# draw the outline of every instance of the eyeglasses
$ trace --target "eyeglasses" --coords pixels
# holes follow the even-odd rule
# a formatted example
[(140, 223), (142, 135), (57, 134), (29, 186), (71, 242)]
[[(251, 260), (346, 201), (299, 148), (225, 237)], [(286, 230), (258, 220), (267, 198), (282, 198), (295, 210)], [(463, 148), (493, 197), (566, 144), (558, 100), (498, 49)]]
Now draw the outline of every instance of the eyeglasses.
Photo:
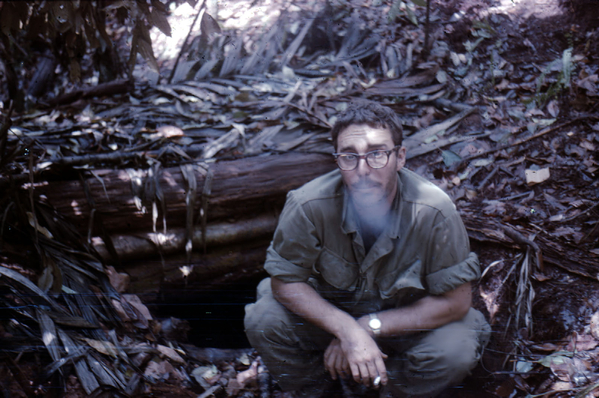
[(360, 159), (364, 158), (369, 168), (378, 169), (385, 167), (388, 163), (390, 154), (402, 145), (398, 145), (389, 150), (376, 150), (368, 152), (362, 155), (354, 153), (333, 153), (339, 168), (344, 171), (351, 171), (357, 168)]

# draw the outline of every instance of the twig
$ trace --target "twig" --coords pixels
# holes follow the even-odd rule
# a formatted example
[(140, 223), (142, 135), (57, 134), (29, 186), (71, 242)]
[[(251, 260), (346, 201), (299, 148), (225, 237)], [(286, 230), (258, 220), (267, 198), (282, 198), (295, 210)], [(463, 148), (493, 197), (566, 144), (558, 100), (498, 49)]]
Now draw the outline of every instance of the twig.
[(563, 220), (563, 222), (568, 222), (573, 220), (578, 217), (587, 213), (591, 211), (598, 206), (599, 206), (599, 202), (598, 202), (588, 208), (580, 213), (579, 213), (568, 218)]
[(433, 103), (438, 106), (442, 108), (445, 107), (453, 110), (459, 112), (467, 110), (474, 108), (473, 107), (469, 105), (450, 101), (450, 100), (443, 98), (439, 98), (435, 100), (434, 99)]
[(497, 199), (500, 201), (504, 201), (521, 198), (522, 197), (527, 196), (531, 194), (531, 192), (523, 192), (525, 193), (516, 194), (506, 197), (501, 198)]
[(183, 53), (186, 49), (186, 45), (190, 37), (199, 16), (204, 13), (205, 9), (203, 8), (203, 4), (204, 0), (201, 0), (199, 4), (200, 4), (199, 9), (191, 25), (188, 33), (183, 43), (182, 44), (181, 49), (177, 57), (174, 65), (170, 75), (168, 79), (168, 84), (171, 84), (171, 82), (177, 69), (178, 64)]
[(489, 181), (494, 175), (498, 172), (499, 168), (498, 166), (495, 166), (491, 172), (486, 176), (480, 184), (478, 188), (478, 191), (482, 192)]
[[(119, 94), (127, 92), (131, 87), (133, 83), (131, 80), (125, 79), (114, 81), (83, 89), (74, 90), (58, 97), (52, 99), (47, 102), (48, 106), (62, 105), (74, 102), (82, 98)], [(41, 103), (42, 105), (47, 105), (42, 103)]]
[(510, 227), (506, 226), (507, 225), (499, 224), (506, 236), (507, 236), (516, 242), (530, 247), (535, 253), (538, 266), (542, 273), (544, 269), (542, 253), (538, 245), (534, 242), (528, 239), (518, 232)]
[(520, 145), (529, 141), (540, 137), (554, 131), (562, 128), (577, 121), (587, 118), (588, 117), (581, 117), (568, 121), (553, 127), (542, 130), (537, 133), (533, 135), (516, 141), (510, 144), (506, 144), (475, 154), (462, 158), (461, 160), (453, 164), (451, 168), (454, 170), (456, 170), (464, 163), (474, 159), (486, 156), (486, 155), (494, 153), (504, 149)]
[(408, 160), (426, 154), (455, 143), (465, 141), (473, 141), (479, 138), (487, 137), (491, 133), (486, 133), (482, 134), (469, 136), (453, 136), (446, 138), (440, 139), (431, 143), (427, 144), (421, 145), (415, 148), (408, 148), (407, 157)]

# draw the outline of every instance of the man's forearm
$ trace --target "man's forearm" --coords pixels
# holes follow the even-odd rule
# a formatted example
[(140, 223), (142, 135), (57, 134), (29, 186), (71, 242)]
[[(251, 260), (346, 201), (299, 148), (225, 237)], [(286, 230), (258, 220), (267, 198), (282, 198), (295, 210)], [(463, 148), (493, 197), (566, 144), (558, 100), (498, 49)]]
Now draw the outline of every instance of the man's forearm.
[(281, 281), (275, 277), (270, 279), (274, 298), (291, 311), (324, 330), (341, 339), (344, 333), (350, 328), (360, 327), (356, 321), (352, 316), (336, 307), (326, 300), (321, 297), (312, 287), (307, 284), (302, 282), (294, 283), (286, 283)]
[[(382, 326), (380, 333), (381, 336), (390, 336), (407, 334), (422, 330), (432, 330), (454, 321), (462, 319), (467, 313), (471, 306), (471, 283), (465, 283), (454, 290), (438, 296), (428, 296), (408, 306), (379, 312), (377, 315), (381, 321)], [(367, 325), (369, 319), (367, 315), (358, 320), (360, 325), (371, 332)]]

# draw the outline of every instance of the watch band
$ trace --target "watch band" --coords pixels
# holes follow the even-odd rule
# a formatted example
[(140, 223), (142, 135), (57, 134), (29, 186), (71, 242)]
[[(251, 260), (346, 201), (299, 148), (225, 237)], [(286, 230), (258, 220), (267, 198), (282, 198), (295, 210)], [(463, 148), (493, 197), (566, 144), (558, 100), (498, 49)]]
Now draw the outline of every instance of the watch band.
[(381, 331), (382, 324), (376, 313), (372, 313), (369, 315), (370, 319), (368, 323), (368, 324), (370, 328), (376, 336), (380, 335)]

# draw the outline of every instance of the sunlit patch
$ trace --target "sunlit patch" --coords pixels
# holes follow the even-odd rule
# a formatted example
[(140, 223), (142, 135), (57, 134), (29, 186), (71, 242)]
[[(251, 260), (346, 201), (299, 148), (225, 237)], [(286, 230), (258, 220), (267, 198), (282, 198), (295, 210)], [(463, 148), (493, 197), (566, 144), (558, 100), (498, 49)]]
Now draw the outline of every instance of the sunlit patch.
[(48, 346), (52, 344), (56, 338), (56, 335), (50, 332), (46, 331), (43, 334), (42, 339), (45, 345)]
[(547, 18), (562, 15), (563, 13), (558, 0), (547, 0), (540, 2), (536, 0), (499, 0), (499, 5), (492, 7), (487, 10), (489, 14), (516, 14), (522, 18), (526, 19), (533, 16), (537, 18)]
[(79, 216), (83, 214), (83, 213), (79, 204), (76, 200), (74, 200), (71, 202), (71, 206), (75, 215)]
[(149, 236), (153, 243), (157, 245), (159, 247), (163, 246), (164, 244), (175, 239), (175, 234), (153, 233), (149, 235)]
[(480, 291), (480, 295), (484, 302), (488, 312), (492, 321), (495, 315), (499, 309), (499, 304), (497, 298), (499, 294), (499, 289), (488, 292)]
[(188, 277), (191, 273), (193, 269), (193, 267), (187, 266), (181, 266), (183, 267), (179, 267), (179, 269), (182, 273), (184, 277)]

